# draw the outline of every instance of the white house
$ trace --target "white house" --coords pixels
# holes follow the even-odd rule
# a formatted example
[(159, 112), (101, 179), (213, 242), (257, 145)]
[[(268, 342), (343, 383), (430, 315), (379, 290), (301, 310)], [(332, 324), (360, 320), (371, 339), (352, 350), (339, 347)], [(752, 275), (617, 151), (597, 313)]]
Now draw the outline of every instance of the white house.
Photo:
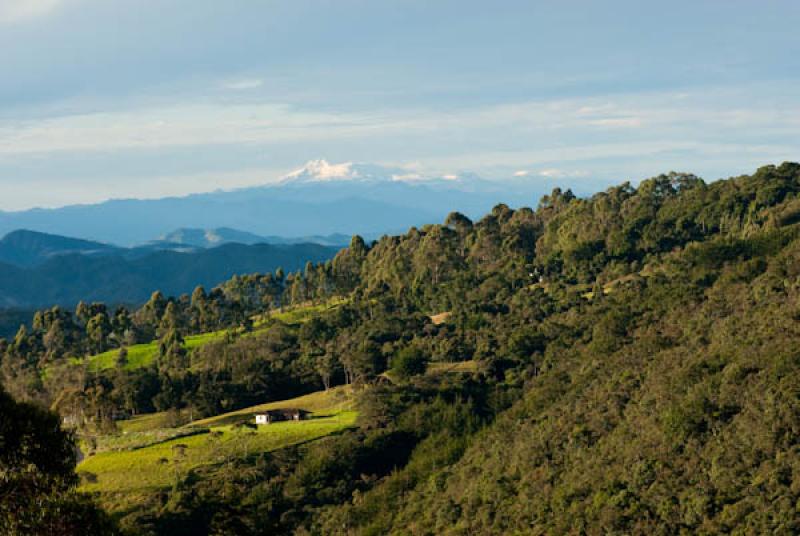
[(298, 421), (306, 419), (310, 412), (301, 409), (289, 408), (280, 408), (282, 409), (268, 410), (262, 413), (255, 414), (255, 421), (256, 425), (264, 425), (279, 421)]

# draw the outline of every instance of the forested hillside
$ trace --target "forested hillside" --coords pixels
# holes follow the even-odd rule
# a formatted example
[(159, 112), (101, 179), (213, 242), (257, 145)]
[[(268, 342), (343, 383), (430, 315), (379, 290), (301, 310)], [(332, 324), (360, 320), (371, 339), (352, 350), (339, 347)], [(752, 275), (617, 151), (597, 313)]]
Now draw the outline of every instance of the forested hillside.
[[(101, 472), (80, 473), (85, 486), (129, 534), (554, 534), (795, 533), (800, 531), (800, 355), (800, 164), (759, 168), (754, 174), (708, 184), (693, 175), (671, 173), (583, 198), (556, 189), (533, 209), (497, 206), (478, 222), (453, 212), (442, 225), (430, 225), (369, 244), (357, 237), (329, 263), (309, 264), (303, 271), (238, 277), (212, 290), (198, 289), (190, 297), (170, 298), (158, 292), (139, 310), (110, 312), (101, 304), (81, 304), (74, 314), (58, 308), (40, 312), (29, 329), (2, 345), (2, 383), (15, 397), (48, 405), (70, 420), (89, 459), (128, 437), (120, 431), (140, 419), (159, 420), (158, 434), (205, 434), (227, 445), (249, 437), (243, 420), (220, 432), (196, 431), (187, 421), (349, 384), (358, 419), (328, 435), (274, 449), (249, 450), (176, 470), (185, 459), (199, 460), (201, 439), (183, 441), (152, 468), (171, 472), (171, 480), (124, 492), (106, 487)], [(131, 367), (125, 348), (152, 340), (159, 350), (153, 362)], [(118, 351), (115, 367), (91, 369), (93, 353)], [(189, 350), (187, 336), (222, 333)], [(459, 369), (441, 363), (471, 362)]]

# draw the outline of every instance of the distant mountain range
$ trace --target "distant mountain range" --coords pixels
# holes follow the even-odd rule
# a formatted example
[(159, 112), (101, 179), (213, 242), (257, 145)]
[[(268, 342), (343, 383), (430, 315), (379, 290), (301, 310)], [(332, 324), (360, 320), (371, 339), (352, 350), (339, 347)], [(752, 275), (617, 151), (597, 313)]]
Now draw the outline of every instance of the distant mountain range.
[(316, 262), (330, 258), (357, 233), (368, 239), (404, 231), (409, 227), (443, 220), (454, 209), (478, 218), (500, 201), (512, 206), (531, 205), (556, 185), (557, 179), (544, 177), (491, 182), (469, 173), (437, 177), (423, 176), (405, 169), (353, 163), (333, 164), (318, 159), (266, 186), (152, 200), (115, 200), (97, 204), (0, 213), (0, 234), (8, 233), (0, 242), (0, 308), (25, 308), (73, 304), (80, 299), (120, 303), (143, 302), (156, 288), (173, 295), (191, 291), (198, 283), (210, 287), (236, 274), (271, 271), (280, 266), (287, 270), (300, 269), (308, 260)]
[(332, 258), (340, 247), (310, 243), (290, 244), (249, 244), (229, 243), (209, 248), (187, 246), (164, 241), (135, 248), (123, 248), (101, 243), (30, 231), (15, 231), (0, 240), (0, 308), (23, 308), (46, 307), (56, 304), (71, 306), (82, 300), (101, 301), (112, 304), (125, 303), (134, 304), (144, 302), (155, 289), (171, 295), (191, 292), (198, 284), (210, 288), (236, 274), (273, 271), (280, 267), (287, 271), (301, 269), (307, 261), (319, 262)]
[[(35, 209), (18, 212), (0, 212), (0, 234), (20, 229), (80, 237), (94, 241), (130, 246), (147, 243), (157, 236), (170, 241), (175, 229), (237, 229), (247, 234), (244, 239), (235, 239), (249, 243), (256, 237), (302, 237), (358, 234), (372, 236), (403, 231), (411, 226), (440, 221), (453, 209), (474, 217), (481, 216), (497, 203), (504, 202), (512, 206), (533, 205), (558, 182), (555, 178), (538, 177), (533, 180), (523, 177), (502, 182), (486, 181), (470, 173), (437, 177), (423, 176), (405, 169), (353, 163), (333, 164), (321, 160), (311, 162), (276, 182), (258, 187), (151, 200), (114, 200), (92, 205), (77, 205), (54, 209)], [(180, 244), (191, 245), (199, 238), (199, 244), (208, 245), (216, 240), (211, 236), (181, 238)], [(183, 232), (181, 236), (195, 235)]]
[(277, 236), (262, 236), (248, 232), (224, 227), (213, 229), (183, 228), (171, 232), (148, 244), (152, 246), (164, 245), (169, 250), (174, 245), (179, 245), (200, 248), (209, 248), (228, 243), (236, 243), (249, 245), (262, 243), (271, 244), (286, 244), (309, 243), (344, 247), (350, 242), (351, 236), (339, 233), (325, 236), (311, 236), (292, 238)]
[(302, 244), (315, 244), (337, 248), (345, 247), (350, 242), (350, 237), (342, 234), (293, 238), (277, 237), (262, 237), (254, 234), (227, 228), (207, 229), (179, 229), (140, 246), (126, 248), (104, 243), (27, 230), (19, 230), (9, 233), (0, 240), (0, 262), (24, 268), (36, 266), (61, 256), (72, 254), (88, 256), (118, 256), (129, 260), (139, 258), (160, 251), (171, 251), (185, 253), (192, 253), (202, 249), (214, 248), (226, 244), (254, 245), (259, 244), (285, 245)]

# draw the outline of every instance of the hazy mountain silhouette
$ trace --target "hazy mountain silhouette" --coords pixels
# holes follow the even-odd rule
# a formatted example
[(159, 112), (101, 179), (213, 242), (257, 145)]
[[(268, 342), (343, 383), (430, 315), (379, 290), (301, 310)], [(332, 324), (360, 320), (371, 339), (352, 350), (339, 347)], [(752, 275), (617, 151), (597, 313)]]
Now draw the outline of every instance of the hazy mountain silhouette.
[(35, 209), (18, 212), (0, 212), (0, 234), (23, 228), (42, 232), (78, 236), (93, 240), (131, 246), (144, 243), (182, 228), (230, 228), (261, 236), (294, 237), (335, 234), (372, 236), (405, 230), (411, 226), (440, 221), (453, 209), (474, 217), (480, 216), (500, 201), (514, 206), (535, 204), (541, 195), (550, 191), (555, 183), (554, 179), (519, 180), (500, 183), (483, 180), (473, 174), (439, 177), (424, 177), (407, 170), (364, 164), (330, 164), (324, 161), (313, 161), (275, 183), (257, 187), (151, 200), (114, 200), (92, 205), (77, 205), (54, 209)]

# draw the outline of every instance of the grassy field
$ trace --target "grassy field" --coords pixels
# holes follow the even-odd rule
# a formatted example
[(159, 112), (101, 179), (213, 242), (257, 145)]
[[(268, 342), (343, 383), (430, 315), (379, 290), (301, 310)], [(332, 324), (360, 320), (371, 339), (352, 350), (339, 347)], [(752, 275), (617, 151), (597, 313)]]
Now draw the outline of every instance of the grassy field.
[(106, 435), (94, 438), (93, 453), (130, 451), (147, 447), (156, 444), (179, 438), (191, 436), (209, 432), (210, 430), (197, 427), (179, 427), (177, 428), (164, 428), (141, 431), (130, 432), (112, 435)]
[(351, 410), (353, 406), (352, 388), (348, 386), (339, 386), (326, 391), (320, 391), (289, 400), (267, 403), (250, 407), (209, 418), (192, 422), (192, 426), (201, 426), (206, 427), (213, 426), (228, 425), (249, 420), (254, 413), (283, 408), (294, 408), (306, 410), (317, 416), (324, 415), (331, 415)]
[(324, 303), (314, 305), (310, 303), (280, 311), (273, 311), (267, 314), (254, 318), (254, 326), (257, 327), (267, 324), (272, 320), (277, 320), (287, 324), (299, 324), (305, 322), (314, 315), (336, 307), (348, 301), (348, 298), (334, 298)]
[[(349, 389), (343, 387), (283, 401), (260, 405), (200, 421), (181, 428), (155, 428), (167, 418), (167, 414), (156, 414), (136, 417), (120, 427), (129, 433), (103, 438), (97, 446), (105, 451), (89, 456), (80, 463), (77, 469), (82, 478), (81, 491), (98, 492), (104, 505), (111, 510), (123, 510), (136, 503), (137, 499), (171, 486), (191, 470), (202, 466), (217, 465), (232, 459), (270, 451), (317, 439), (355, 425), (357, 414), (353, 409), (352, 397)], [(267, 409), (276, 409), (282, 407), (303, 409), (313, 412), (307, 420), (279, 422), (253, 429), (234, 425), (239, 422), (250, 421), (253, 413)]]
[(185, 409), (180, 412), (161, 412), (139, 415), (129, 419), (117, 421), (117, 425), (122, 433), (129, 433), (142, 432), (166, 428), (170, 428), (176, 425), (175, 421), (186, 422), (189, 420), (189, 412)]
[[(305, 322), (314, 315), (337, 306), (346, 301), (346, 299), (334, 299), (323, 304), (298, 306), (278, 312), (274, 311), (254, 318), (254, 333), (269, 326), (274, 321), (278, 321), (288, 324), (299, 324)], [(124, 368), (128, 370), (134, 370), (151, 364), (156, 358), (158, 354), (158, 341), (127, 346), (127, 363)], [(88, 363), (89, 370), (105, 370), (115, 367), (119, 352), (118, 348), (81, 359), (76, 358), (71, 361), (75, 363)], [(188, 351), (214, 341), (224, 338), (228, 330), (185, 336), (185, 345)], [(244, 336), (252, 335), (249, 333)]]
[[(151, 364), (158, 355), (158, 340), (153, 342), (134, 345), (127, 347), (127, 362), (124, 368), (128, 370), (134, 370)], [(115, 349), (90, 356), (82, 360), (76, 360), (76, 362), (87, 362), (90, 370), (103, 370), (114, 368), (119, 354), (119, 349)], [(185, 337), (185, 345), (188, 350), (194, 349), (210, 342), (222, 339), (228, 330), (221, 330), (214, 332), (192, 335)]]
[(280, 422), (254, 429), (228, 426), (213, 427), (207, 432), (169, 440), (133, 450), (114, 452), (103, 452), (87, 458), (78, 466), (79, 473), (93, 475), (82, 484), (81, 489), (88, 492), (138, 492), (170, 487), (177, 477), (198, 466), (222, 463), (232, 457), (241, 457), (282, 448), (295, 444), (319, 438), (354, 425), (357, 414), (351, 410), (323, 417), (313, 417), (306, 421), (294, 422)]
[(470, 360), (471, 361), (453, 362), (442, 363), (440, 362), (435, 362), (429, 363), (426, 372), (428, 374), (455, 373), (461, 372), (462, 373), (471, 373), (477, 371), (478, 362)]
[[(478, 371), (478, 362), (473, 360), (458, 362), (428, 362), (425, 374), (427, 376), (433, 376), (451, 373), (473, 373)], [(394, 383), (398, 381), (393, 372), (389, 370), (380, 375)]]

